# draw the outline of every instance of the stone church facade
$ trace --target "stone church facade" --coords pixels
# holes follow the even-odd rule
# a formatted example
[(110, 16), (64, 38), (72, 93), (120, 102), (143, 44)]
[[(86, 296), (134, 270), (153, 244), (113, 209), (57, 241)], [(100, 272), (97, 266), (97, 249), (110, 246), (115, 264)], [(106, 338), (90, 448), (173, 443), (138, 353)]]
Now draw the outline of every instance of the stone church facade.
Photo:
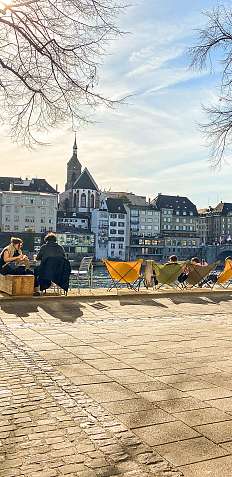
[(82, 169), (82, 165), (79, 161), (77, 154), (77, 149), (76, 136), (75, 138), (73, 149), (73, 154), (67, 165), (67, 179), (64, 192), (60, 194), (60, 209), (68, 213), (74, 212), (81, 213), (91, 213), (95, 209), (99, 207), (99, 198), (100, 194), (98, 186), (87, 168)]

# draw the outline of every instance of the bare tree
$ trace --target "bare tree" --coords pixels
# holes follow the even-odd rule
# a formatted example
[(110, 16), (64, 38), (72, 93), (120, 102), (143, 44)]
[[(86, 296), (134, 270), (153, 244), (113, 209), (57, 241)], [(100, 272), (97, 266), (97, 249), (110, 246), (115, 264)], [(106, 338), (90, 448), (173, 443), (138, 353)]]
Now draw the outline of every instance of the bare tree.
[(81, 121), (86, 121), (88, 107), (94, 107), (101, 104), (111, 107), (118, 101), (106, 97), (97, 90), (98, 72), (105, 49), (106, 44), (121, 33), (117, 25), (117, 17), (123, 7), (124, 0), (0, 0), (0, 117), (3, 123), (8, 125), (14, 140), (30, 145), (37, 141), (37, 133), (55, 126), (70, 118), (74, 127)]
[(223, 5), (219, 5), (210, 12), (203, 12), (207, 18), (207, 23), (205, 27), (199, 31), (199, 41), (197, 46), (193, 47), (190, 51), (192, 58), (192, 67), (202, 70), (208, 66), (212, 71), (217, 64), (217, 70), (219, 64), (222, 69), (220, 87), (217, 102), (211, 106), (205, 106), (204, 109), (208, 116), (208, 123), (200, 125), (207, 138), (211, 147), (212, 157), (214, 165), (220, 165), (226, 151), (229, 150), (232, 143), (232, 9)]

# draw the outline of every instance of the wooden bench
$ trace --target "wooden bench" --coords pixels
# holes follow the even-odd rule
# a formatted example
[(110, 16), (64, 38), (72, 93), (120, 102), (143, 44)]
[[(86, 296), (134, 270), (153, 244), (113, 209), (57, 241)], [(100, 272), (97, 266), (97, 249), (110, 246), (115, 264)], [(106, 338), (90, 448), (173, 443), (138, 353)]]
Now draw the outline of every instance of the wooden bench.
[(16, 296), (32, 296), (34, 291), (34, 276), (32, 275), (0, 275), (0, 292), (3, 292), (9, 295)]

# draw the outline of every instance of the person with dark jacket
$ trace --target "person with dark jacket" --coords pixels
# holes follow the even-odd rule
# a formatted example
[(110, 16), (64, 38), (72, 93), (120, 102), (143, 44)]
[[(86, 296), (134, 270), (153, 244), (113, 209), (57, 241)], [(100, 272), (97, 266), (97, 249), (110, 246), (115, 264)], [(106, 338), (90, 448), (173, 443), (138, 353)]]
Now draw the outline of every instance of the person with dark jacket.
[(65, 258), (65, 252), (63, 248), (63, 247), (58, 244), (57, 243), (56, 235), (53, 233), (48, 233), (44, 239), (45, 243), (40, 249), (38, 254), (37, 255), (36, 260), (39, 261), (44, 262), (47, 258), (54, 257), (61, 257)]
[(41, 248), (35, 260), (39, 260), (41, 263), (37, 270), (38, 278), (40, 286), (41, 291), (45, 290), (50, 287), (52, 282), (56, 284), (66, 292), (68, 291), (69, 285), (69, 279), (71, 272), (71, 267), (69, 262), (65, 256), (65, 252), (62, 246), (58, 245), (56, 241), (56, 235), (53, 233), (49, 233), (45, 238), (45, 244)]

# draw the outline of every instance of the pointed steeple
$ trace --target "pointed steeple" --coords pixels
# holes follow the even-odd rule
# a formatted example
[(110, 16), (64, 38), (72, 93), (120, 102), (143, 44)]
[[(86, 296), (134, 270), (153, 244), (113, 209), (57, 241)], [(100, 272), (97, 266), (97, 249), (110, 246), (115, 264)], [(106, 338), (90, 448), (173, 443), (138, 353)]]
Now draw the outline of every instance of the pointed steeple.
[(75, 138), (73, 148), (73, 154), (69, 161), (68, 160), (67, 169), (67, 180), (66, 184), (65, 189), (66, 190), (72, 189), (74, 184), (77, 179), (81, 174), (82, 167), (78, 159), (77, 154), (77, 147), (76, 132), (75, 134)]
[(73, 154), (75, 154), (75, 152), (77, 156), (77, 145), (76, 136), (76, 131), (75, 133), (75, 138), (73, 148)]

